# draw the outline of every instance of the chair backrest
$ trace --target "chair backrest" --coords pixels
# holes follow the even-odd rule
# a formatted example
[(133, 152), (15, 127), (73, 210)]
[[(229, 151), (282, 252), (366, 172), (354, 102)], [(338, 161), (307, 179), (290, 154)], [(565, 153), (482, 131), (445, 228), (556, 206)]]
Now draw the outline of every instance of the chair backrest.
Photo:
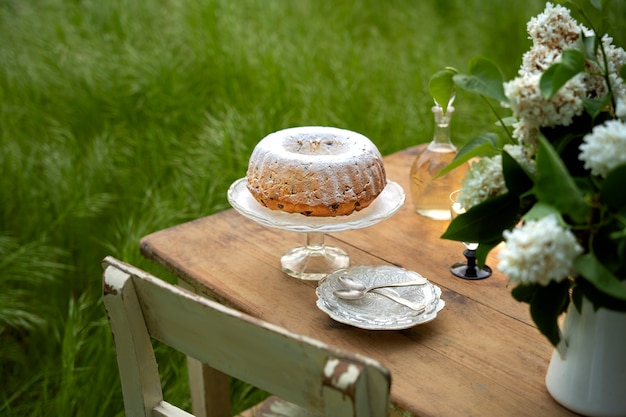
[(114, 336), (126, 412), (126, 416), (191, 416), (185, 412), (164, 401), (151, 340), (153, 338), (205, 364), (319, 415), (334, 416), (379, 417), (388, 416), (390, 379), (389, 371), (378, 362), (360, 355), (339, 350), (307, 337), (291, 333), (283, 328), (270, 324), (169, 284), (141, 270), (110, 257), (104, 259), (103, 293), (105, 306)]

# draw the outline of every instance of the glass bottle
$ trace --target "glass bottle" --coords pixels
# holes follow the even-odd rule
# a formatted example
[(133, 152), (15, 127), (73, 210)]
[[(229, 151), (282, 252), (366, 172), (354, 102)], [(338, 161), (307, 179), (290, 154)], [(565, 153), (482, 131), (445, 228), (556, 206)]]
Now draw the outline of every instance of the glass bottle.
[(410, 184), (412, 200), (417, 213), (428, 218), (438, 220), (450, 220), (450, 202), (449, 197), (452, 192), (461, 188), (461, 183), (467, 169), (466, 165), (458, 167), (440, 177), (435, 179), (436, 175), (453, 160), (457, 153), (457, 149), (450, 140), (450, 122), (454, 107), (448, 106), (445, 116), (440, 106), (436, 104), (432, 109), (435, 121), (434, 136), (432, 140), (417, 156), (410, 171)]

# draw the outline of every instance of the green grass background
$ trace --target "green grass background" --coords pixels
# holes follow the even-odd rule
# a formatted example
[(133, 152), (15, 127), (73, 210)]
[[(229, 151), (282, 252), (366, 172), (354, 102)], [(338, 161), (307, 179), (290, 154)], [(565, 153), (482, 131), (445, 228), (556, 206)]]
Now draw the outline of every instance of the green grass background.
[[(477, 54), (489, 57), (501, 66), (507, 78), (513, 78), (528, 44), (525, 22), (544, 8), (540, 0), (341, 0), (0, 0), (0, 416), (123, 416), (123, 405), (111, 336), (101, 301), (101, 258), (111, 254), (170, 280), (174, 279), (138, 255), (138, 239), (148, 233), (229, 208), (224, 192), (234, 179), (244, 176), (249, 154), (260, 139), (272, 131), (299, 125), (329, 125), (359, 131), (373, 140), (384, 155), (431, 139), (433, 127), (427, 84), (431, 75), (448, 64), (464, 70), (469, 59)], [(460, 144), (490, 126), (494, 119), (476, 98), (459, 91), (452, 127), (453, 142)], [(166, 399), (189, 408), (184, 357), (157, 345)], [(235, 412), (256, 399), (257, 391), (233, 380)]]

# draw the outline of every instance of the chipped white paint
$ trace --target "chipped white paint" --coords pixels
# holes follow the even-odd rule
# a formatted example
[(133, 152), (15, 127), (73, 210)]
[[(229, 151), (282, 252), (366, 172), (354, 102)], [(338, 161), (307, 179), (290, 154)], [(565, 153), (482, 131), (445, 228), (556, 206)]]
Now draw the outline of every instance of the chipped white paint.
[(304, 409), (286, 401), (283, 401), (275, 397), (270, 400), (269, 411), (267, 411), (263, 408), (256, 417), (319, 417), (318, 415), (310, 412)]
[(346, 390), (354, 384), (358, 378), (360, 374), (359, 370), (354, 364), (349, 364), (346, 370), (337, 375), (335, 371), (340, 362), (337, 358), (332, 358), (327, 361), (324, 371), (325, 376), (330, 380), (331, 380), (334, 386), (342, 390)]

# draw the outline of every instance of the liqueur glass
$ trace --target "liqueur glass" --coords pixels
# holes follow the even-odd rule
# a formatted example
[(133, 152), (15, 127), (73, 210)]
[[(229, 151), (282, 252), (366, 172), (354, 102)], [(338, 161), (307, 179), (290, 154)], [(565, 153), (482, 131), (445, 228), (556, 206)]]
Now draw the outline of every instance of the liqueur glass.
[[(450, 268), (451, 273), (456, 277), (469, 280), (478, 280), (488, 278), (493, 273), (489, 266), (485, 265), (482, 269), (478, 269), (476, 261), (476, 249), (479, 247), (479, 243), (469, 242), (462, 242), (466, 249), (465, 249), (463, 253), (467, 261), (454, 263)], [(456, 190), (450, 194), (450, 208), (451, 218), (453, 219), (459, 215), (465, 213), (465, 209), (456, 201), (460, 190)]]

